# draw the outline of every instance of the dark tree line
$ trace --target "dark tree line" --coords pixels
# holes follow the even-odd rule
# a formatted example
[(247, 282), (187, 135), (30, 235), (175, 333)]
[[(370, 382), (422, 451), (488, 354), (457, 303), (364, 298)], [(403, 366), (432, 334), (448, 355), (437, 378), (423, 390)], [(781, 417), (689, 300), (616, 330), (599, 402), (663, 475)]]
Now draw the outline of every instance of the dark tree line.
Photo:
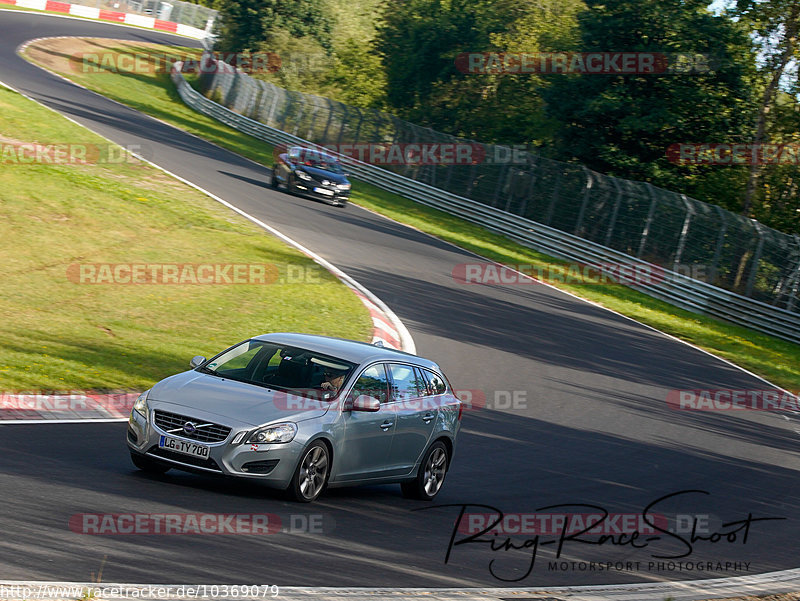
[[(786, 231), (800, 232), (800, 168), (797, 164), (717, 166), (670, 162), (666, 150), (676, 143), (757, 144), (800, 144), (800, 111), (798, 83), (800, 0), (733, 0), (725, 13), (713, 15), (706, 0), (397, 0), (214, 0), (221, 11), (221, 48), (229, 51), (268, 50), (303, 59), (291, 63), (298, 68), (269, 76), (279, 84), (358, 105), (381, 108), (408, 120), (445, 132), (490, 143), (524, 144), (551, 158), (582, 163), (595, 170), (630, 179), (643, 180), (720, 205)], [(581, 53), (604, 52), (648, 53), (670, 57), (697, 57), (696, 63), (671, 63), (665, 72), (627, 74), (464, 72), (464, 55), (479, 53)]]

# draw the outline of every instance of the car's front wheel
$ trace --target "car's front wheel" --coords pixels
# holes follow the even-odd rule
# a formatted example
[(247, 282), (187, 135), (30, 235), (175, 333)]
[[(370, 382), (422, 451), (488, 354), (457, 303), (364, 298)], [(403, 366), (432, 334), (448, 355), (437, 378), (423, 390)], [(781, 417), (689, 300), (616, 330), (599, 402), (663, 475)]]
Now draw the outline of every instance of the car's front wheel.
[(303, 453), (300, 461), (287, 491), (291, 499), (300, 502), (312, 502), (320, 495), (324, 488), (330, 471), (330, 454), (327, 446), (322, 441), (315, 441)]
[(152, 460), (147, 457), (131, 452), (130, 454), (133, 464), (139, 469), (146, 472), (156, 474), (164, 474), (171, 468), (164, 464)]
[(279, 182), (276, 175), (277, 171), (277, 165), (275, 165), (272, 170), (271, 181), (270, 185), (274, 189), (278, 189), (279, 187)]
[(446, 445), (441, 441), (436, 441), (426, 452), (416, 477), (412, 481), (401, 483), (401, 487), (404, 497), (431, 501), (438, 493), (441, 488), (445, 478), (449, 462), (449, 455)]

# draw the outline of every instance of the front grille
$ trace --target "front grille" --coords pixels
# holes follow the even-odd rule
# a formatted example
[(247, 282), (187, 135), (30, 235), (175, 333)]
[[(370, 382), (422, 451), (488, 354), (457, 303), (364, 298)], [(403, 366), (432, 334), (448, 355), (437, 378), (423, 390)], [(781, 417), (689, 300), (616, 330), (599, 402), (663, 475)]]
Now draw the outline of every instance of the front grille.
[(147, 452), (147, 454), (172, 460), (189, 465), (209, 469), (220, 472), (222, 471), (217, 463), (212, 458), (202, 458), (186, 455), (169, 450), (160, 448), (157, 446), (152, 446)]
[[(231, 432), (231, 428), (217, 424), (207, 422), (199, 419), (160, 410), (154, 410), (154, 421), (157, 426), (166, 432), (181, 437), (208, 443), (220, 442), (225, 440)], [(186, 432), (184, 426), (187, 422), (191, 422), (195, 427), (194, 432)]]

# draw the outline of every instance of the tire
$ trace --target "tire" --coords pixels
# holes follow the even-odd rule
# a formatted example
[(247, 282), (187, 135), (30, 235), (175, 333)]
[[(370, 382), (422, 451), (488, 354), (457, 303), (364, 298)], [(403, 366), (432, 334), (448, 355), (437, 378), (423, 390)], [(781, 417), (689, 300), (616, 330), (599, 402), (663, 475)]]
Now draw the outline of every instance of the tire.
[(401, 483), (401, 487), (404, 497), (429, 501), (434, 499), (443, 485), (449, 463), (449, 454), (445, 444), (440, 440), (433, 443), (425, 454), (416, 477), (412, 481)]
[(287, 491), (289, 498), (296, 501), (308, 503), (314, 501), (325, 488), (330, 471), (330, 452), (324, 442), (317, 440), (304, 450)]
[(130, 455), (132, 461), (136, 468), (143, 471), (154, 474), (165, 474), (170, 468), (169, 466), (152, 460), (147, 457), (131, 452)]
[(279, 185), (278, 181), (276, 177), (277, 165), (274, 165), (272, 171), (271, 182), (270, 184), (273, 189), (278, 189)]

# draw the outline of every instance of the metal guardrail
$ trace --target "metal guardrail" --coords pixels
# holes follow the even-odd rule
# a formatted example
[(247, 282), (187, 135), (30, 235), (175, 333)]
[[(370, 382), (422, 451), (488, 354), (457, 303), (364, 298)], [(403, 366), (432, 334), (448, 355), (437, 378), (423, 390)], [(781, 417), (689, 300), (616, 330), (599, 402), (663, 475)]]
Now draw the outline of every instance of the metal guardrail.
[[(468, 199), (366, 163), (343, 157), (353, 175), (387, 191), (454, 215), (506, 236), (526, 246), (563, 260), (592, 265), (615, 266), (628, 271), (643, 270), (656, 275), (646, 285), (626, 284), (646, 294), (690, 311), (715, 317), (796, 343), (800, 343), (800, 316), (795, 313), (740, 295), (640, 260), (626, 254), (568, 233)], [(171, 76), (181, 98), (190, 107), (254, 137), (274, 145), (314, 145), (306, 140), (276, 129), (232, 111), (205, 97), (191, 87), (182, 76), (180, 63), (175, 63)]]

